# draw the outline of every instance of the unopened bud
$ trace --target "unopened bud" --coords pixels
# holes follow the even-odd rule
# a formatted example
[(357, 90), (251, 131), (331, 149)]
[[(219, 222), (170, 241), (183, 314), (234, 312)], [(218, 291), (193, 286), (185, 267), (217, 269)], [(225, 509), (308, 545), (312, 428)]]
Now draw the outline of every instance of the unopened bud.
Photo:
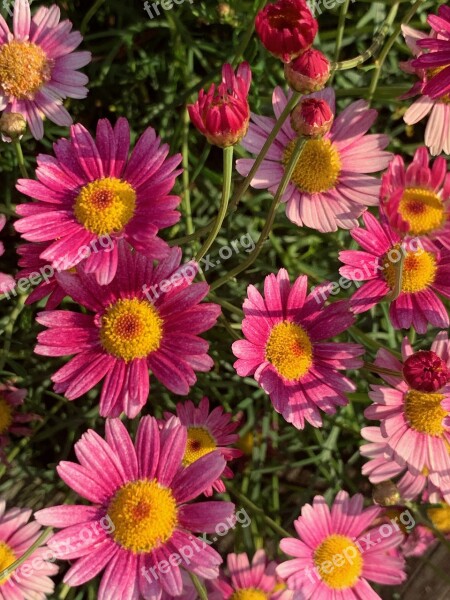
[(325, 100), (317, 98), (306, 98), (295, 107), (291, 113), (291, 124), (294, 131), (300, 135), (313, 138), (321, 137), (327, 133), (331, 128), (334, 120), (334, 115), (329, 105)]
[(330, 63), (326, 56), (321, 51), (310, 48), (291, 62), (286, 64), (284, 68), (285, 77), (290, 87), (294, 90), (303, 94), (308, 94), (320, 90), (324, 88), (330, 76)]
[(373, 492), (372, 497), (374, 502), (379, 505), (384, 506), (393, 506), (398, 505), (401, 499), (401, 495), (395, 483), (391, 481), (385, 481), (375, 486)]
[(11, 113), (5, 113), (1, 116), (0, 121), (0, 132), (2, 136), (3, 141), (9, 142), (20, 139), (26, 131), (26, 121), (22, 114), (10, 112)]

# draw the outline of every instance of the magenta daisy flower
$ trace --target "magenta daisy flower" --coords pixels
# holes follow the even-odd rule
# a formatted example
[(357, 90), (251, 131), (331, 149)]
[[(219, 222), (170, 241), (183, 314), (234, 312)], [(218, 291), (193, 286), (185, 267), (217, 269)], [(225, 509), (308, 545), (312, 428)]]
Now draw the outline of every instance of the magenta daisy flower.
[[(218, 449), (227, 462), (243, 455), (240, 450), (227, 447), (239, 441), (239, 435), (234, 433), (240, 422), (231, 422), (232, 415), (225, 413), (222, 407), (216, 407), (210, 412), (208, 397), (204, 397), (200, 402), (199, 407), (195, 407), (191, 400), (177, 404), (176, 411), (181, 424), (187, 428), (188, 436), (186, 451), (183, 461), (184, 466), (189, 466), (203, 456)], [(213, 490), (222, 493), (227, 491), (223, 482), (220, 478), (204, 493), (208, 496), (212, 495)], [(233, 472), (227, 465), (222, 476), (228, 478), (233, 478)], [(172, 414), (166, 413), (166, 418), (170, 418)]]
[(61, 273), (57, 275), (58, 282), (66, 294), (94, 314), (87, 314), (58, 310), (39, 313), (36, 320), (49, 329), (38, 335), (37, 354), (48, 356), (76, 355), (52, 377), (56, 393), (64, 393), (69, 400), (77, 399), (105, 377), (100, 400), (100, 414), (105, 417), (118, 417), (123, 410), (131, 419), (135, 417), (147, 400), (149, 392), (149, 370), (173, 393), (185, 395), (196, 381), (195, 371), (206, 372), (214, 363), (207, 353), (209, 344), (197, 335), (214, 326), (221, 309), (217, 304), (200, 303), (210, 289), (206, 283), (191, 283), (197, 269), (190, 263), (180, 266), (181, 250), (173, 247), (167, 257), (156, 266), (144, 256), (132, 252), (127, 244), (120, 241), (118, 251), (118, 264), (116, 278), (108, 285), (100, 286), (93, 275), (84, 273), (82, 268), (77, 268), (77, 274)]
[(40, 420), (39, 416), (34, 414), (18, 412), (18, 408), (22, 406), (27, 393), (25, 389), (19, 389), (8, 383), (0, 384), (0, 461), (6, 461), (6, 455), (4, 450), (10, 441), (9, 434), (28, 436), (32, 433), (31, 429), (24, 425), (35, 420)]
[[(399, 465), (406, 465), (413, 475), (425, 472), (436, 472), (443, 476), (450, 477), (450, 456), (448, 450), (450, 442), (450, 429), (444, 425), (443, 420), (448, 414), (441, 406), (443, 399), (450, 401), (450, 372), (448, 371), (450, 343), (446, 332), (440, 332), (436, 337), (429, 351), (422, 351), (415, 353), (408, 339), (404, 338), (402, 346), (402, 363), (385, 349), (379, 349), (375, 361), (375, 366), (398, 372), (398, 376), (380, 373), (380, 377), (390, 385), (371, 385), (369, 396), (373, 403), (365, 411), (366, 418), (380, 421), (380, 427), (386, 446), (386, 450)], [(428, 384), (434, 370), (439, 381), (437, 391), (430, 391)], [(426, 381), (417, 376), (419, 362), (424, 364), (423, 368), (426, 373)], [(412, 385), (416, 380), (418, 385)]]
[(47, 542), (57, 558), (75, 561), (63, 579), (69, 586), (79, 586), (90, 580), (105, 569), (98, 592), (98, 600), (111, 600), (118, 597), (136, 600), (141, 597), (147, 600), (159, 599), (163, 590), (172, 597), (180, 595), (183, 590), (181, 568), (205, 579), (217, 578), (221, 557), (210, 545), (195, 537), (192, 532), (213, 533), (219, 524), (233, 525), (234, 504), (222, 501), (190, 503), (216, 480), (224, 469), (225, 461), (220, 452), (209, 453), (185, 469), (182, 464), (186, 446), (187, 431), (174, 416), (160, 431), (155, 417), (144, 417), (139, 424), (134, 445), (124, 425), (118, 419), (106, 420), (106, 441), (91, 429), (75, 444), (75, 452), (80, 464), (62, 461), (56, 469), (65, 483), (93, 505), (57, 506), (38, 511), (35, 518), (42, 524), (63, 529)]
[(167, 159), (169, 148), (167, 144), (162, 145), (153, 128), (148, 128), (141, 136), (129, 158), (130, 128), (126, 118), (119, 118), (113, 130), (108, 120), (102, 119), (98, 122), (96, 142), (81, 124), (71, 127), (71, 140), (61, 139), (53, 145), (56, 158), (46, 155), (39, 155), (36, 173), (38, 180), (20, 179), (17, 185), (19, 191), (35, 199), (35, 203), (25, 203), (18, 206), (16, 211), (23, 217), (14, 224), (24, 239), (34, 242), (48, 242), (40, 257), (56, 267), (63, 257), (68, 269), (86, 259), (84, 271), (95, 273), (100, 284), (110, 283), (117, 269), (118, 251), (116, 241), (126, 239), (135, 250), (153, 259), (160, 259), (167, 255), (170, 246), (158, 236), (159, 230), (170, 226), (179, 221), (180, 213), (174, 209), (180, 204), (180, 197), (168, 195), (181, 171), (176, 169), (181, 159), (181, 154)]
[(286, 589), (286, 584), (276, 576), (276, 562), (268, 562), (265, 550), (258, 550), (250, 563), (246, 553), (228, 555), (227, 562), (229, 577), (222, 575), (210, 584), (211, 591), (208, 597), (213, 600), (293, 600), (293, 592)]
[[(4, 273), (0, 273), (0, 296), (11, 291), (15, 287), (15, 283), (14, 278), (10, 275)], [(0, 232), (2, 231), (6, 223), (6, 218), (4, 215), (0, 215)], [(4, 255), (4, 245), (0, 240), (0, 256)]]
[(350, 598), (360, 598), (366, 600), (375, 600), (380, 598), (371, 587), (368, 581), (386, 585), (397, 585), (406, 579), (404, 560), (399, 555), (396, 549), (401, 543), (403, 538), (402, 533), (391, 528), (388, 535), (379, 527), (373, 527), (374, 521), (383, 510), (376, 505), (363, 510), (363, 495), (357, 494), (351, 498), (346, 492), (342, 491), (337, 494), (331, 510), (322, 496), (315, 496), (312, 506), (308, 504), (302, 507), (301, 515), (294, 523), (298, 538), (284, 538), (280, 544), (281, 551), (295, 558), (277, 566), (277, 574), (288, 582), (288, 589), (301, 591), (308, 600), (346, 600)]
[[(409, 125), (414, 125), (429, 115), (425, 131), (425, 145), (429, 148), (432, 155), (438, 155), (444, 152), (450, 155), (450, 104), (446, 96), (434, 99), (427, 95), (424, 91), (429, 80), (429, 71), (422, 68), (413, 66), (414, 60), (401, 64), (402, 69), (408, 73), (416, 75), (418, 79), (409, 92), (401, 97), (405, 99), (420, 96), (407, 110), (404, 115), (404, 121)], [(423, 52), (419, 46), (420, 42), (429, 36), (425, 33), (403, 25), (402, 30), (407, 45), (415, 56), (421, 56)]]
[(447, 161), (442, 157), (436, 158), (432, 166), (429, 166), (429, 153), (425, 147), (420, 147), (416, 152), (410, 165), (406, 167), (403, 158), (399, 155), (395, 156), (382, 180), (381, 196), (384, 209), (391, 227), (402, 234), (408, 234), (412, 236), (425, 236), (430, 239), (439, 242), (450, 250), (450, 175), (447, 171)]
[[(0, 580), (0, 597), (4, 600), (44, 600), (54, 592), (54, 582), (49, 578), (58, 572), (58, 567), (50, 562), (48, 549), (41, 545), (11, 574)], [(0, 499), (0, 573), (9, 567), (17, 560), (22, 557), (37, 540), (42, 532), (38, 523), (34, 522), (28, 523), (33, 512), (29, 509), (13, 508), (6, 511), (5, 501)]]
[[(304, 225), (323, 232), (335, 231), (339, 228), (350, 229), (358, 224), (357, 219), (368, 207), (379, 204), (380, 180), (367, 174), (385, 170), (393, 155), (383, 150), (390, 142), (386, 135), (365, 135), (376, 119), (377, 111), (368, 108), (368, 104), (361, 100), (350, 105), (336, 118), (330, 131), (322, 139), (312, 139), (307, 141), (281, 202), (286, 203), (286, 215), (294, 223), (300, 226)], [(296, 143), (297, 136), (287, 119), (252, 181), (252, 187), (259, 189), (268, 189), (273, 195), (278, 188)], [(255, 154), (260, 152), (275, 124), (274, 118), (253, 115), (247, 136), (243, 139), (242, 144), (245, 149)], [(286, 97), (278, 86), (273, 92), (273, 107), (276, 120), (280, 117), (292, 92)], [(325, 100), (335, 113), (335, 93), (329, 88), (307, 96)], [(238, 159), (237, 170), (242, 175), (247, 176), (255, 161), (251, 159)]]
[(392, 326), (397, 329), (407, 329), (412, 326), (419, 333), (426, 333), (428, 324), (444, 329), (450, 325), (447, 312), (436, 292), (450, 298), (450, 253), (446, 250), (440, 251), (426, 240), (409, 240), (402, 242), (400, 236), (389, 227), (380, 224), (374, 216), (367, 212), (363, 216), (365, 228), (358, 227), (351, 230), (351, 235), (365, 251), (351, 250), (339, 252), (339, 258), (346, 266), (339, 268), (339, 273), (349, 280), (358, 282), (367, 281), (351, 297), (351, 309), (356, 313), (365, 312), (378, 304), (395, 289), (398, 282), (398, 271), (401, 265), (402, 279), (398, 297), (391, 302), (389, 313)]
[(305, 420), (315, 427), (320, 427), (322, 423), (321, 410), (328, 414), (335, 414), (337, 406), (344, 406), (349, 402), (345, 394), (355, 389), (354, 383), (337, 371), (358, 368), (363, 364), (359, 357), (365, 352), (361, 345), (346, 343), (331, 343), (324, 341), (340, 334), (353, 324), (354, 320), (346, 302), (337, 302), (325, 307), (324, 303), (331, 291), (328, 285), (319, 286), (307, 297), (307, 276), (299, 276), (292, 286), (287, 271), (282, 268), (276, 276), (272, 274), (266, 277), (264, 283), (265, 299), (252, 284), (247, 288), (248, 296), (243, 305), (245, 316), (241, 327), (246, 339), (234, 342), (232, 349), (238, 360), (233, 364), (238, 374), (245, 377), (252, 375), (270, 397), (276, 411), (282, 414), (285, 419), (299, 429), (304, 428)]
[(28, 123), (32, 134), (37, 139), (41, 139), (44, 133), (43, 119), (47, 118), (58, 125), (65, 126), (71, 125), (72, 119), (63, 105), (63, 98), (86, 98), (88, 77), (76, 70), (90, 63), (91, 52), (73, 52), (83, 40), (81, 33), (72, 30), (72, 23), (67, 20), (60, 22), (60, 10), (58, 6), (40, 7), (31, 19), (29, 0), (14, 0), (13, 33), (0, 14), (0, 110), (22, 114)]

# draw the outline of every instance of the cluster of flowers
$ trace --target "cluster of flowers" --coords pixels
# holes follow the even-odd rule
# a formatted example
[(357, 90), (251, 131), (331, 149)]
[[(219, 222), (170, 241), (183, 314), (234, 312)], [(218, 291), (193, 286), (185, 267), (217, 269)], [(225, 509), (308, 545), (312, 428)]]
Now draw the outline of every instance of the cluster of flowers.
[[(162, 422), (148, 416), (140, 418), (134, 443), (118, 416), (137, 417), (150, 396), (149, 371), (171, 392), (186, 396), (196, 382), (196, 372), (208, 372), (213, 366), (208, 343), (199, 336), (216, 325), (220, 306), (203, 302), (210, 288), (185, 276), (181, 248), (172, 248), (158, 233), (179, 221), (179, 196), (171, 195), (181, 157), (172, 156), (151, 127), (143, 133), (130, 155), (130, 129), (127, 120), (119, 117), (114, 127), (105, 118), (98, 122), (95, 140), (82, 124), (71, 125), (70, 138), (56, 141), (53, 155), (38, 155), (36, 179), (20, 179), (16, 188), (34, 201), (18, 205), (15, 227), (26, 242), (19, 248), (21, 277), (49, 263), (57, 272), (38, 286), (27, 301), (50, 299), (36, 320), (47, 329), (39, 334), (36, 354), (54, 357), (73, 356), (52, 378), (56, 391), (75, 401), (103, 380), (99, 414), (107, 419), (105, 440), (94, 431), (86, 432), (74, 447), (78, 463), (61, 462), (56, 469), (66, 484), (91, 504), (47, 508), (34, 514), (38, 523), (27, 524), (32, 512), (0, 506), (0, 573), (16, 562), (39, 537), (39, 524), (62, 529), (11, 573), (0, 579), (0, 595), (6, 599), (43, 598), (53, 590), (50, 578), (57, 570), (48, 556), (73, 561), (64, 581), (71, 586), (81, 585), (105, 570), (97, 597), (101, 600), (196, 598), (196, 578), (208, 582), (211, 598), (241, 600), (379, 598), (367, 581), (393, 585), (405, 580), (404, 556), (422, 551), (435, 539), (426, 527), (413, 534), (398, 528), (383, 536), (383, 520), (402, 509), (401, 500), (420, 498), (439, 505), (428, 513), (440, 531), (450, 532), (450, 370), (450, 344), (442, 330), (429, 350), (415, 352), (405, 338), (401, 360), (381, 349), (374, 364), (388, 386), (373, 386), (367, 418), (380, 421), (380, 427), (365, 427), (362, 454), (370, 459), (363, 470), (375, 484), (400, 476), (390, 514), (378, 505), (363, 510), (363, 497), (339, 493), (330, 511), (322, 496), (303, 508), (295, 526), (299, 539), (282, 539), (281, 550), (295, 558), (276, 566), (260, 550), (250, 564), (247, 555), (228, 555), (228, 576), (219, 572), (220, 554), (191, 534), (214, 532), (219, 523), (232, 522), (234, 507), (229, 501), (191, 501), (226, 490), (222, 478), (233, 476), (227, 462), (240, 454), (235, 448), (237, 422), (204, 399), (196, 409), (190, 401), (177, 405), (177, 416), (167, 414)], [(364, 349), (360, 344), (326, 341), (348, 331), (358, 315), (389, 298), (391, 326), (426, 333), (428, 324), (443, 329), (449, 326), (448, 314), (438, 295), (450, 297), (450, 180), (445, 159), (439, 156), (430, 167), (428, 149), (420, 147), (410, 165), (386, 151), (388, 136), (368, 133), (378, 114), (360, 99), (336, 116), (334, 89), (325, 87), (332, 68), (326, 56), (311, 47), (319, 28), (304, 0), (278, 0), (258, 13), (255, 28), (264, 46), (283, 61), (286, 78), (293, 91), (286, 95), (278, 86), (273, 93), (274, 118), (250, 114), (248, 99), (252, 71), (245, 62), (235, 72), (225, 64), (222, 82), (199, 94), (198, 102), (188, 107), (192, 121), (211, 143), (225, 148), (241, 141), (245, 149), (258, 156), (294, 94), (303, 94), (253, 175), (251, 186), (277, 193), (300, 135), (306, 141), (281, 199), (291, 222), (325, 232), (347, 229), (363, 249), (340, 252), (341, 274), (353, 282), (368, 281), (349, 300), (326, 303), (332, 288), (327, 282), (309, 294), (306, 275), (292, 283), (285, 269), (264, 279), (264, 295), (249, 285), (242, 330), (245, 338), (233, 343), (237, 374), (254, 378), (270, 397), (275, 410), (298, 429), (322, 426), (322, 412), (333, 415), (356, 387), (341, 371), (361, 368)], [(0, 101), (5, 139), (21, 136), (20, 123), (26, 121), (36, 139), (43, 136), (42, 116), (60, 125), (72, 124), (61, 100), (85, 97), (87, 78), (76, 70), (91, 60), (88, 52), (73, 52), (82, 39), (55, 7), (39, 9), (32, 18), (27, 0), (15, 0), (13, 33), (0, 16)], [(420, 76), (410, 95), (422, 94), (404, 117), (411, 124), (431, 112), (425, 142), (433, 154), (450, 151), (450, 9), (442, 5), (437, 16), (430, 16), (431, 36), (404, 29), (405, 38), (417, 57), (404, 67)], [(6, 433), (28, 433), (17, 424), (36, 417), (16, 412), (25, 394), (8, 383), (0, 389), (0, 445), (7, 443)], [(114, 242), (84, 258), (80, 248), (108, 235)], [(238, 159), (237, 172), (247, 177), (254, 169), (255, 159)], [(85, 311), (57, 309), (66, 296)], [(163, 292), (152, 302), (145, 291), (154, 285)], [(9, 276), (2, 276), (3, 293), (14, 284)], [(366, 210), (370, 206), (379, 206), (379, 221)], [(403, 255), (399, 265), (390, 260), (393, 251)], [(115, 525), (112, 532), (101, 526), (106, 518)], [(410, 239), (419, 238), (421, 247), (411, 250)], [(372, 532), (376, 543), (363, 547)], [(373, 175), (387, 169), (381, 181)], [(66, 270), (57, 269), (63, 257)]]

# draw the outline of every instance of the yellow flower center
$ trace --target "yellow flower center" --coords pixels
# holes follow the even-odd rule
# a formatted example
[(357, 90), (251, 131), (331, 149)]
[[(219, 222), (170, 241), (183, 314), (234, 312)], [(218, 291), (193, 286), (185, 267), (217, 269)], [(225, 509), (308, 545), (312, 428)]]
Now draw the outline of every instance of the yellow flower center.
[(157, 480), (139, 480), (128, 483), (118, 490), (109, 505), (107, 513), (116, 528), (112, 534), (114, 541), (127, 550), (137, 553), (149, 553), (170, 539), (178, 523), (178, 515), (176, 501), (170, 489), (161, 487)]
[(399, 212), (402, 218), (408, 223), (410, 228), (409, 232), (414, 235), (424, 235), (437, 229), (445, 222), (445, 210), (442, 201), (439, 196), (430, 190), (415, 188), (406, 188), (399, 205)]
[[(0, 572), (6, 569), (14, 563), (18, 559), (13, 552), (10, 547), (3, 542), (0, 542)], [(0, 586), (2, 585), (9, 579), (10, 575), (0, 579)]]
[(321, 578), (326, 585), (332, 589), (341, 590), (349, 588), (355, 585), (362, 572), (363, 566), (363, 559), (360, 551), (350, 538), (342, 535), (334, 534), (327, 538), (319, 545), (314, 554), (314, 563)]
[(440, 531), (445, 534), (450, 533), (450, 507), (447, 503), (442, 503), (441, 506), (433, 508), (428, 508), (427, 513), (428, 517), (435, 527)]
[[(402, 284), (401, 291), (405, 293), (415, 293), (426, 289), (434, 282), (437, 269), (436, 260), (434, 254), (426, 251), (416, 252), (411, 251), (406, 253), (403, 264), (402, 275)], [(384, 271), (386, 281), (392, 290), (395, 286), (396, 278), (396, 268), (398, 268), (398, 263), (391, 262), (387, 255), (384, 262), (386, 266)], [(394, 248), (398, 250), (398, 245)]]
[(12, 423), (12, 407), (6, 401), (3, 397), (0, 396), (0, 435), (7, 432)]
[[(310, 193), (319, 193), (327, 191), (334, 187), (339, 177), (341, 170), (341, 163), (340, 156), (338, 151), (328, 139), (318, 139), (316, 140), (308, 140), (305, 145), (293, 172), (292, 181), (300, 191)], [(286, 167), (289, 161), (296, 144), (298, 140), (293, 140), (286, 146), (282, 161), (283, 166)]]
[(116, 231), (121, 231), (133, 217), (136, 205), (136, 193), (130, 184), (115, 178), (108, 177), (91, 182), (82, 187), (75, 201), (74, 208), (74, 214), (79, 223), (88, 230), (98, 235), (102, 235)]
[(103, 346), (107, 352), (127, 362), (134, 359), (147, 357), (150, 353), (155, 351), (159, 348), (163, 335), (163, 321), (154, 306), (147, 301), (135, 299), (120, 299), (108, 308), (101, 320), (100, 339)]
[(188, 427), (188, 435), (186, 449), (183, 460), (183, 465), (186, 467), (197, 461), (201, 457), (206, 455), (218, 448), (216, 442), (207, 429), (200, 427)]
[[(431, 69), (428, 70), (428, 76), (429, 80), (431, 80), (443, 70), (447, 68), (450, 64), (445, 65), (441, 66)], [(446, 94), (438, 98), (440, 99), (438, 100), (446, 104), (450, 104), (450, 94)]]
[(441, 437), (445, 431), (442, 422), (448, 413), (441, 407), (441, 403), (444, 398), (444, 394), (430, 393), (425, 393), (414, 390), (409, 390), (406, 395), (405, 404), (405, 415), (412, 429), (428, 435)]
[(254, 588), (244, 589), (238, 590), (232, 594), (230, 600), (268, 600), (268, 595), (264, 592), (258, 589)]
[(11, 96), (20, 100), (28, 99), (33, 100), (36, 93), (46, 82), (50, 80), (52, 63), (47, 57), (42, 48), (35, 44), (27, 41), (12, 40), (11, 42), (4, 44), (0, 46), (0, 87), (6, 96)]
[(286, 379), (292, 381), (301, 377), (309, 371), (313, 361), (313, 349), (309, 336), (302, 327), (292, 322), (284, 321), (274, 326), (269, 337), (266, 347), (266, 358), (275, 368), (280, 375)]

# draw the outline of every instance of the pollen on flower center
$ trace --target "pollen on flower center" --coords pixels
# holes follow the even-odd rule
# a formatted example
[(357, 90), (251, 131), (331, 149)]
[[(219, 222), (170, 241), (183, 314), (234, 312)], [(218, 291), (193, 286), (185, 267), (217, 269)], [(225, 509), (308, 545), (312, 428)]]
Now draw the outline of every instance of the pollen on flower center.
[[(402, 284), (401, 291), (405, 293), (415, 293), (426, 289), (434, 283), (437, 269), (436, 260), (433, 254), (427, 251), (415, 252), (411, 251), (406, 253), (403, 265), (402, 276)], [(384, 272), (386, 281), (392, 290), (395, 287), (397, 263), (391, 262), (387, 256), (385, 260), (386, 267)]]
[(186, 448), (183, 460), (183, 464), (185, 467), (190, 465), (197, 461), (201, 457), (206, 455), (218, 448), (216, 442), (207, 429), (203, 427), (188, 427), (188, 434)]
[[(6, 544), (4, 542), (0, 542), (0, 572), (6, 569), (14, 563), (17, 559), (11, 548)], [(10, 575), (0, 579), (0, 586), (2, 585), (9, 579)]]
[(249, 588), (247, 589), (241, 589), (234, 592), (230, 598), (230, 600), (268, 600), (268, 595), (264, 592), (258, 589), (254, 588)]
[(286, 379), (292, 381), (301, 377), (307, 373), (312, 365), (313, 357), (313, 349), (309, 336), (301, 326), (291, 322), (285, 321), (274, 326), (270, 334), (266, 347), (266, 358), (275, 368), (280, 375)]
[(414, 390), (409, 390), (406, 395), (405, 404), (405, 415), (411, 427), (417, 431), (432, 436), (442, 436), (444, 432), (444, 428), (442, 424), (443, 419), (447, 416), (447, 412), (441, 407), (441, 403), (444, 398), (444, 394), (432, 393), (424, 393)]
[(12, 407), (7, 403), (5, 399), (0, 396), (0, 435), (5, 433), (9, 428), (12, 423)]
[(178, 515), (176, 501), (170, 489), (162, 487), (157, 480), (139, 480), (127, 483), (116, 492), (107, 509), (107, 513), (115, 528), (112, 534), (114, 541), (127, 550), (137, 553), (148, 553), (168, 541), (172, 535), (178, 523)]
[(445, 209), (442, 201), (437, 194), (429, 190), (418, 188), (407, 188), (404, 192), (398, 209), (401, 216), (410, 226), (409, 232), (414, 235), (423, 235), (431, 232), (439, 228), (445, 222)]
[(33, 43), (26, 41), (12, 40), (11, 42), (0, 45), (0, 87), (3, 91), (5, 95), (13, 97), (20, 100), (33, 100), (36, 93), (46, 82), (50, 80), (51, 72), (51, 62), (41, 47)]
[(133, 217), (136, 205), (136, 193), (130, 184), (117, 178), (107, 178), (97, 179), (83, 186), (76, 198), (73, 211), (78, 222), (88, 230), (98, 235), (102, 235), (122, 230)]
[[(349, 588), (355, 585), (362, 572), (363, 566), (363, 560), (361, 552), (352, 540), (348, 537), (342, 535), (334, 534), (325, 539), (318, 547), (314, 554), (314, 563), (323, 582), (332, 589), (341, 590)], [(345, 556), (350, 556), (350, 547), (351, 549), (351, 560), (345, 560)], [(336, 560), (336, 555), (340, 555), (344, 560)], [(329, 567), (330, 563), (332, 566), (331, 570)], [(342, 566), (335, 566), (338, 564)]]
[(103, 347), (111, 354), (126, 361), (145, 357), (159, 348), (163, 334), (163, 322), (155, 307), (146, 300), (132, 299), (120, 299), (108, 308), (101, 319), (100, 338)]
[[(307, 140), (292, 176), (292, 181), (297, 187), (301, 191), (309, 193), (321, 193), (329, 190), (334, 187), (339, 177), (341, 170), (341, 159), (338, 151), (328, 139)], [(286, 168), (296, 144), (297, 140), (293, 140), (286, 146), (283, 157), (282, 162)]]
[(447, 503), (442, 503), (439, 507), (435, 507), (427, 509), (427, 515), (430, 520), (436, 528), (444, 534), (450, 533), (450, 507)]

